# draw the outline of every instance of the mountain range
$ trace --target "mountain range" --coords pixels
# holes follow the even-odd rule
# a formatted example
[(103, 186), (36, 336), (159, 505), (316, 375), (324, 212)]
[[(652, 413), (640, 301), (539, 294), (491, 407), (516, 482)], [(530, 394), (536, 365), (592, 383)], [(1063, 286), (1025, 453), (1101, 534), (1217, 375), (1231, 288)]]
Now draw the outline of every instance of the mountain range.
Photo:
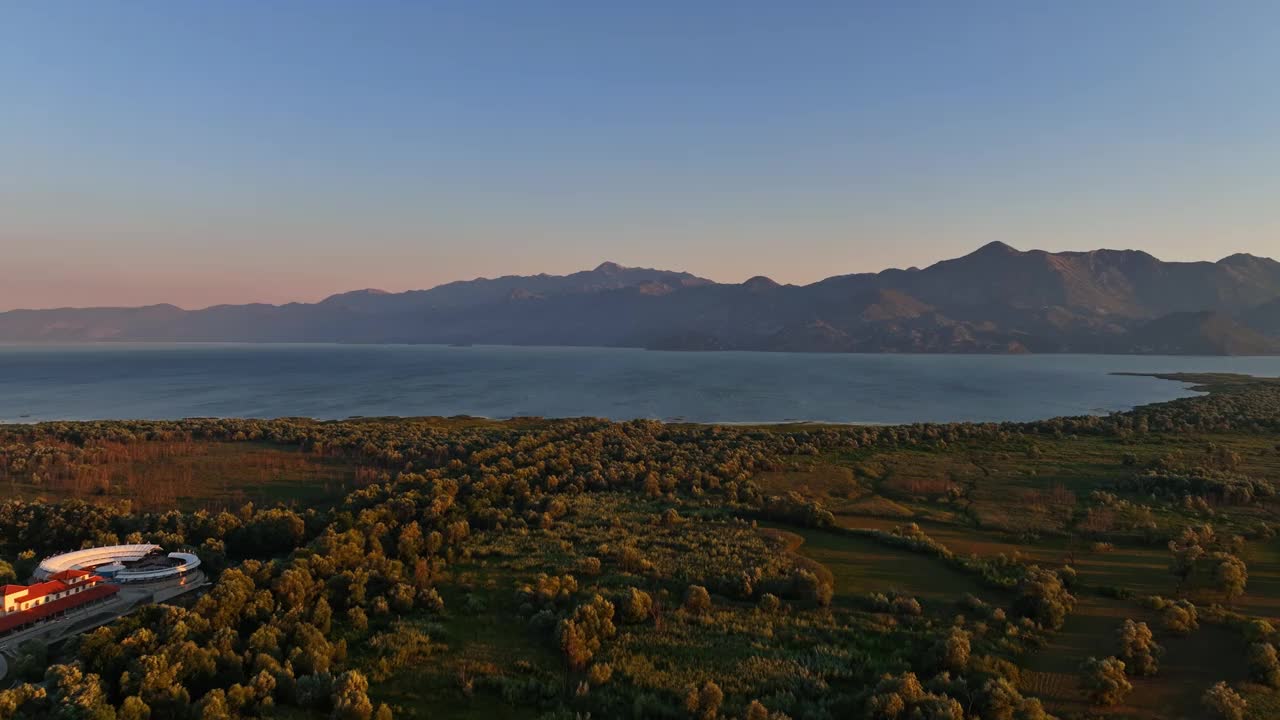
[(997, 241), (964, 256), (925, 267), (836, 276), (807, 285), (783, 285), (761, 275), (739, 284), (718, 283), (683, 272), (625, 267), (606, 262), (592, 270), (565, 275), (510, 276), (448, 283), (426, 290), (392, 293), (369, 289), (337, 294), (317, 303), (222, 305), (196, 310), (160, 305), (131, 308), (67, 308), (0, 312), (0, 341), (208, 341), (588, 345), (683, 350), (748, 350), (838, 352), (1036, 352), (1280, 355), (1280, 262), (1239, 253), (1214, 262), (1164, 262), (1144, 252), (1128, 250), (1070, 252), (1020, 251)]

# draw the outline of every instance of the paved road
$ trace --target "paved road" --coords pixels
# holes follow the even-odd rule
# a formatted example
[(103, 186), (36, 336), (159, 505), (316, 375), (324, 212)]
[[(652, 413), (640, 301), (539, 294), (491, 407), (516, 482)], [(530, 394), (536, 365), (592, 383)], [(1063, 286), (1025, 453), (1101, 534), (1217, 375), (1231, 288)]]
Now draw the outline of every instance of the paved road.
[(72, 626), (77, 625), (76, 621), (103, 613), (108, 621), (128, 613), (136, 602), (117, 596), (100, 604), (70, 611), (59, 617), (42, 622), (30, 628), (5, 637), (0, 643), (0, 653), (15, 652), (22, 642), (32, 639), (38, 639), (50, 644), (66, 637)]

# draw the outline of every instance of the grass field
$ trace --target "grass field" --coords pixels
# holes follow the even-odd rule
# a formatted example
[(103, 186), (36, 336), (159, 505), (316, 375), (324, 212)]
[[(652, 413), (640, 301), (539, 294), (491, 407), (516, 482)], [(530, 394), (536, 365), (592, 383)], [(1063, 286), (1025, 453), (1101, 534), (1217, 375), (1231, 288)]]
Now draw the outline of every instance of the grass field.
[(954, 611), (958, 597), (966, 592), (998, 604), (1007, 604), (1007, 594), (983, 585), (977, 577), (955, 569), (933, 558), (916, 553), (886, 546), (871, 539), (817, 530), (795, 530), (802, 542), (796, 549), (800, 554), (821, 564), (831, 572), (834, 582), (836, 606), (858, 607), (869, 593), (887, 593), (898, 592), (917, 597), (928, 612), (944, 616)]

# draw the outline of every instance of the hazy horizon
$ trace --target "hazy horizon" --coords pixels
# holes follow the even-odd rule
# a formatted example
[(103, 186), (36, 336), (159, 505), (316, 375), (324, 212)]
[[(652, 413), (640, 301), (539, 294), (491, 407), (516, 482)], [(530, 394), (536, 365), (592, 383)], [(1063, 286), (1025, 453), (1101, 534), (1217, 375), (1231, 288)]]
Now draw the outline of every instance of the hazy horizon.
[(1280, 92), (1270, 76), (1280, 57), (1272, 36), (1280, 5), (1143, 2), (1036, 6), (1011, 2), (905, 6), (816, 3), (800, 8), (759, 2), (615, 6), (573, 2), (546, 9), (513, 2), (327, 5), (296, 2), (102, 5), (74, 3), (0, 8), (0, 147), (3, 262), (0, 266), (0, 309), (171, 304), (190, 309), (226, 303), (311, 301), (364, 286), (399, 292), (484, 276), (570, 273), (602, 262), (680, 270), (727, 283), (758, 275), (800, 285), (838, 274), (927, 265), (999, 240), (1025, 250), (1141, 249), (1165, 260), (1213, 260), (1238, 252), (1275, 256), (1280, 227)]
[[(164, 300), (134, 305), (60, 305), (41, 307), (0, 307), (0, 313), (15, 310), (49, 310), (75, 308), (87, 308), (134, 307), (164, 305), (173, 305), (185, 310), (198, 310), (224, 305), (315, 303), (336, 295), (353, 292), (369, 291), (384, 292), (389, 294), (428, 290), (450, 283), (499, 278), (507, 276), (526, 276), (537, 275), (562, 276), (594, 270), (607, 263), (613, 263), (627, 269), (649, 269), (688, 273), (714, 282), (726, 284), (740, 283), (755, 277), (768, 277), (783, 284), (806, 285), (836, 276), (860, 273), (875, 273), (895, 269), (922, 269), (939, 262), (956, 258), (946, 257), (917, 265), (901, 267), (887, 267), (870, 270), (843, 271), (833, 267), (829, 274), (810, 280), (792, 283), (775, 278), (765, 273), (755, 273), (739, 279), (722, 279), (690, 271), (681, 267), (655, 267), (636, 265), (606, 259), (570, 269), (524, 273), (496, 273), (471, 277), (455, 278), (419, 287), (390, 288), (359, 284), (358, 278), (353, 278), (354, 286), (339, 288), (315, 297), (303, 297), (271, 302), (248, 299), (204, 305), (184, 305)], [(1066, 249), (1046, 252), (1067, 253), (1084, 253), (1097, 250), (1140, 251), (1136, 248), (1091, 248), (1087, 250)], [(1214, 263), (1236, 253), (1229, 253), (1220, 257), (1193, 258), (1186, 260), (1177, 259), (1170, 262), (1203, 262)], [(1010, 247), (1019, 252), (1044, 251), (1044, 248)], [(1158, 260), (1167, 261), (1171, 260), (1157, 256)], [(975, 252), (981, 248), (972, 248), (969, 252)], [(1275, 260), (1273, 256), (1258, 256)]]

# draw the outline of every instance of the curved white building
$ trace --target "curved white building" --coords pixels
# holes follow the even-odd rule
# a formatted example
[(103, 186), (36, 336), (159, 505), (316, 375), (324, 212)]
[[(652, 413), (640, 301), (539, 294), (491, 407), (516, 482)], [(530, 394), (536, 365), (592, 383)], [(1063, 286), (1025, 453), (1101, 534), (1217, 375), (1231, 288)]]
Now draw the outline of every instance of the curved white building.
[(151, 581), (181, 576), (200, 566), (200, 561), (194, 554), (181, 552), (164, 553), (160, 546), (151, 544), (133, 544), (90, 548), (52, 556), (42, 561), (33, 575), (39, 581), (44, 581), (59, 573), (71, 570), (90, 570), (107, 582), (122, 583)]

